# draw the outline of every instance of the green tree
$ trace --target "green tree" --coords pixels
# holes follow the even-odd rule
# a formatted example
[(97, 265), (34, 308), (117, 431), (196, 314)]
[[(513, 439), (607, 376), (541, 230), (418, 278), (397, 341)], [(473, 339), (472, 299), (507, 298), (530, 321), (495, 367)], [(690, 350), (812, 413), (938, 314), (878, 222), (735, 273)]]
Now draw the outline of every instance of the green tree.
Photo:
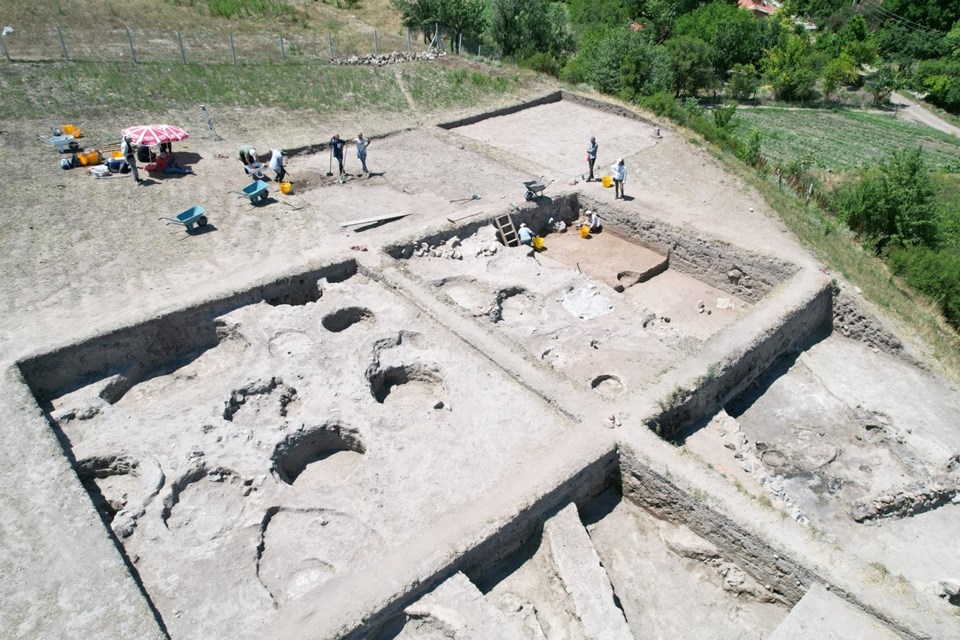
[(865, 169), (858, 180), (842, 184), (830, 197), (831, 208), (858, 236), (865, 245), (878, 252), (897, 247), (918, 245), (936, 249), (938, 241), (938, 221), (941, 215), (937, 187), (919, 148), (896, 151), (877, 167)]
[(867, 78), (867, 89), (872, 95), (875, 104), (886, 104), (889, 100), (891, 94), (897, 87), (899, 80), (895, 70), (890, 64), (883, 64), (876, 71)]
[(486, 0), (391, 0), (392, 6), (400, 12), (405, 26), (421, 32), (427, 37), (434, 33), (435, 25), (439, 25), (454, 33), (477, 39), (482, 35), (486, 28)]
[(821, 77), (821, 88), (825, 98), (830, 99), (835, 98), (838, 90), (843, 86), (853, 84), (858, 78), (857, 65), (854, 59), (848, 53), (843, 53), (838, 57), (829, 61), (824, 68)]
[(740, 9), (735, 5), (718, 1), (700, 7), (678, 18), (673, 31), (674, 36), (690, 36), (698, 38), (712, 46), (714, 50), (714, 66), (718, 76), (723, 77), (734, 64), (751, 64), (759, 62), (761, 53), (760, 44), (761, 23), (748, 12)]
[(949, 111), (956, 113), (960, 112), (960, 60), (945, 58), (944, 59), (923, 61), (919, 63), (914, 79), (915, 83), (928, 93), (927, 100)]
[(592, 40), (575, 58), (578, 62), (570, 67), (569, 73), (573, 73), (578, 65), (582, 68), (582, 79), (601, 92), (617, 95), (625, 100), (634, 100), (636, 97), (672, 87), (668, 55), (662, 47), (654, 44), (648, 34), (632, 31), (628, 26), (607, 30), (603, 37)]
[(667, 41), (665, 45), (669, 55), (673, 78), (673, 90), (678, 97), (682, 95), (696, 96), (701, 90), (713, 88), (716, 84), (716, 76), (713, 67), (714, 50), (709, 44), (698, 38), (690, 36), (678, 36)]
[(811, 99), (815, 95), (814, 88), (818, 76), (813, 67), (813, 49), (806, 34), (782, 30), (777, 45), (767, 50), (763, 62), (763, 68), (773, 87), (776, 97), (783, 100), (795, 101)]
[(572, 41), (567, 27), (566, 10), (562, 4), (545, 0), (491, 0), (490, 9), (490, 35), (500, 48), (504, 56), (512, 57), (519, 60), (530, 57), (538, 53), (546, 54), (558, 60), (572, 48)]
[(752, 64), (736, 64), (730, 72), (728, 87), (729, 95), (738, 100), (749, 100), (754, 96), (760, 84), (756, 69)]
[(948, 31), (960, 18), (960, 3), (956, 0), (884, 0), (883, 9), (904, 19), (927, 29), (943, 32)]

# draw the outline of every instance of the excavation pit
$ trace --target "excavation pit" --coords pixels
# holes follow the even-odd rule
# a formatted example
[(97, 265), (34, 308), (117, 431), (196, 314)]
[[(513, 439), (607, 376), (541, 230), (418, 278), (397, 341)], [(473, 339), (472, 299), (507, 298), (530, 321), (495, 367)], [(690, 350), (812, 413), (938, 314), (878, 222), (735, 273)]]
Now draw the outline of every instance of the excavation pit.
[(350, 452), (361, 455), (365, 453), (365, 449), (357, 431), (335, 423), (306, 429), (287, 436), (275, 447), (273, 455), (273, 472), (285, 483), (294, 484), (303, 472), (312, 465), (329, 466), (343, 476), (345, 464), (320, 465), (340, 452)]
[(323, 327), (329, 331), (336, 333), (344, 331), (356, 325), (371, 323), (374, 321), (374, 316), (370, 310), (359, 307), (348, 307), (336, 311), (323, 317), (322, 321)]
[[(408, 247), (421, 247), (415, 253), (400, 244), (387, 250), (422, 282), (433, 283), (434, 294), (457, 305), (470, 317), (492, 320), (499, 331), (524, 347), (530, 354), (589, 389), (596, 377), (609, 373), (609, 362), (616, 362), (616, 376), (637, 381), (636, 389), (644, 388), (717, 335), (743, 320), (774, 286), (789, 279), (797, 268), (785, 262), (739, 249), (727, 243), (694, 238), (665, 224), (640, 220), (604, 206), (605, 232), (587, 242), (574, 233), (543, 232), (548, 251), (533, 255), (528, 247), (499, 246), (494, 225), (478, 221), (409, 242)], [(527, 206), (513, 213), (514, 225), (524, 221), (535, 230), (545, 228), (550, 218), (573, 222), (584, 207), (598, 207), (578, 196), (570, 195)], [(733, 283), (727, 274), (736, 267), (743, 276)], [(459, 259), (451, 259), (453, 247), (459, 252)]]

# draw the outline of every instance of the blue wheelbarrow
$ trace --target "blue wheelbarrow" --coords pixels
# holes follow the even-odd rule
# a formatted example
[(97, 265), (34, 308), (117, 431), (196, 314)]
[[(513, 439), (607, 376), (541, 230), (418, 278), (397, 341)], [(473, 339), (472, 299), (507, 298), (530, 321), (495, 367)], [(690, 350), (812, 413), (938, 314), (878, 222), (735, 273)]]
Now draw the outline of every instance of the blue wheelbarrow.
[(243, 188), (242, 192), (234, 192), (241, 196), (244, 196), (249, 198), (252, 205), (256, 205), (260, 202), (262, 202), (268, 198), (268, 186), (266, 182), (262, 180), (257, 180)]
[(208, 221), (205, 215), (205, 208), (199, 205), (196, 205), (178, 214), (175, 218), (163, 217), (159, 219), (167, 221), (168, 224), (180, 224), (186, 227), (187, 232), (193, 231), (195, 223), (199, 227), (205, 226)]

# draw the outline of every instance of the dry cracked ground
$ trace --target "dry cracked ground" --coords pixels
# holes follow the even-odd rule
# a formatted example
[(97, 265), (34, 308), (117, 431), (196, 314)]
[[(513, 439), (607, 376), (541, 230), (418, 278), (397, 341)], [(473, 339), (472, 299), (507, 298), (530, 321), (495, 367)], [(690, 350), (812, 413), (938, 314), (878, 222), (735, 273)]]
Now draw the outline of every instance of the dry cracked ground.
[[(287, 131), (236, 127), (224, 142), (195, 136), (177, 148), (196, 175), (153, 177), (139, 188), (127, 177), (96, 179), (83, 170), (61, 171), (27, 126), (3, 128), (1, 161), (17, 179), (13, 154), (45, 167), (10, 196), (2, 240), (0, 350), (5, 358), (0, 551), (0, 628), (11, 637), (332, 638), (960, 638), (960, 395), (843, 282), (834, 280), (800, 247), (758, 195), (670, 128), (612, 104), (558, 92), (526, 103), (434, 124), (369, 122), (371, 175), (363, 176), (350, 149), (345, 183), (330, 174), (324, 134), (341, 123), (307, 121)], [(234, 152), (245, 142), (286, 148), (294, 190), (255, 204), (238, 193), (248, 182)], [(625, 198), (580, 176), (590, 135), (600, 142), (599, 174), (622, 156), (629, 170)], [(498, 227), (525, 223), (545, 238), (543, 251), (503, 244)], [(206, 209), (209, 224), (193, 231), (158, 220), (198, 204)], [(604, 229), (582, 238), (576, 226), (585, 209), (599, 210)], [(524, 182), (542, 178), (543, 192), (527, 198)]]

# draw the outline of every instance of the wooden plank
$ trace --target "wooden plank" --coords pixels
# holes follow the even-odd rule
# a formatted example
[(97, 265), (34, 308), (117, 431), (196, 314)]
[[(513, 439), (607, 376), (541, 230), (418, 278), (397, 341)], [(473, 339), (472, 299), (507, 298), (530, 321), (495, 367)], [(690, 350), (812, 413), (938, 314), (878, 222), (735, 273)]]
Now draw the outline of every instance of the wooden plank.
[(410, 213), (393, 213), (370, 218), (354, 220), (340, 223), (340, 227), (345, 227), (354, 226), (388, 220), (401, 218), (410, 215)]
[(448, 217), (447, 220), (451, 223), (455, 223), (480, 214), (484, 213), (484, 211), (475, 211), (477, 212), (468, 213), (461, 215), (457, 217)]

